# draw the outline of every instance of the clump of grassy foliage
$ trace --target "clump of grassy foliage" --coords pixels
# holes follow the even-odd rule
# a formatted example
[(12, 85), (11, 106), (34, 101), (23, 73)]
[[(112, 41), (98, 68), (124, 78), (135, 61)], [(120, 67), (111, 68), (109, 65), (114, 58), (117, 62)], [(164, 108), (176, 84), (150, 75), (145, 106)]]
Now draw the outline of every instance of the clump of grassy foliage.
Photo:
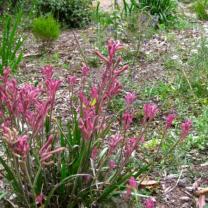
[(55, 40), (59, 37), (60, 33), (60, 26), (58, 22), (50, 15), (45, 17), (43, 16), (39, 17), (35, 19), (34, 20), (32, 24), (32, 31), (35, 36), (40, 39), (44, 42), (46, 41), (48, 41), (46, 42)]
[(198, 0), (194, 5), (194, 9), (196, 13), (198, 18), (201, 20), (207, 20), (208, 18), (208, 14), (206, 10), (208, 1), (206, 0)]
[(18, 35), (17, 31), (21, 21), (22, 13), (20, 12), (15, 16), (14, 21), (10, 15), (5, 14), (2, 18), (3, 29), (2, 36), (0, 43), (0, 74), (4, 73), (3, 72), (3, 68), (6, 67), (10, 67), (13, 73), (16, 72), (17, 68), (23, 57), (23, 53), (21, 51), (21, 47), (23, 43), (23, 39), (22, 37)]
[(140, 8), (144, 9), (150, 12), (150, 14), (154, 16), (158, 19), (159, 23), (166, 24), (167, 24), (175, 19), (175, 14), (177, 7), (177, 2), (174, 0), (139, 0), (138, 4)]

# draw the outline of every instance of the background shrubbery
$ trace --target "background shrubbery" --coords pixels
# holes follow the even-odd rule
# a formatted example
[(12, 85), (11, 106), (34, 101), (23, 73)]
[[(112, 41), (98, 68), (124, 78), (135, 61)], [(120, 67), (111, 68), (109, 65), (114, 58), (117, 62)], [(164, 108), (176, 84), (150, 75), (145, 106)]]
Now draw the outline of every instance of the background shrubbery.
[(61, 22), (66, 24), (69, 27), (81, 27), (85, 25), (90, 22), (90, 13), (92, 1), (90, 0), (62, 0), (58, 1), (54, 0), (39, 0), (37, 6), (38, 4), (38, 11), (41, 13), (45, 14), (50, 12), (51, 13)]
[(177, 6), (177, 4), (175, 0), (139, 0), (139, 7), (146, 10), (150, 12), (150, 14), (154, 16), (158, 19), (160, 23), (166, 23), (166, 24), (171, 21), (175, 18), (175, 14)]

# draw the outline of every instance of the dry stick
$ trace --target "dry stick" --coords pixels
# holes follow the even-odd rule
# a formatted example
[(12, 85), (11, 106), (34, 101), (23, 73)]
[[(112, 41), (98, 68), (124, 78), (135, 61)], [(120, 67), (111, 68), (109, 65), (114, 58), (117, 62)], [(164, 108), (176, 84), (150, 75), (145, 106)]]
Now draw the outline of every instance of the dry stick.
[(191, 84), (185, 71), (182, 67), (181, 70), (186, 80), (193, 95), (196, 100), (197, 98), (195, 94)]
[(74, 31), (72, 31), (74, 38), (77, 44), (81, 55), (85, 64), (87, 64), (87, 61), (83, 50), (82, 49), (78, 39)]
[(177, 186), (181, 178), (183, 171), (183, 169), (182, 169), (178, 178), (177, 182), (176, 183), (172, 188), (168, 188), (167, 192), (166, 190), (165, 193), (166, 194), (174, 190)]

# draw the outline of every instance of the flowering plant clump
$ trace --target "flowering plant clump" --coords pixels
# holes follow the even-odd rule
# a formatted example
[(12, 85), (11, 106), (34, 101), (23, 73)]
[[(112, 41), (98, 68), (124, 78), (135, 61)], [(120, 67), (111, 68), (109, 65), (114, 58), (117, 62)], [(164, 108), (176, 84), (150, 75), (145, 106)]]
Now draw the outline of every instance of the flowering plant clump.
[[(6, 68), (0, 80), (0, 119), (1, 131), (0, 135), (4, 145), (5, 156), (0, 158), (0, 162), (4, 168), (4, 175), (10, 184), (16, 196), (16, 201), (22, 207), (75, 207), (84, 206), (89, 207), (98, 205), (115, 195), (119, 195), (126, 200), (130, 200), (131, 192), (137, 190), (139, 184), (137, 178), (151, 167), (152, 163), (139, 167), (130, 167), (134, 151), (138, 151), (144, 140), (148, 125), (156, 116), (159, 111), (157, 106), (152, 103), (144, 104), (143, 128), (138, 136), (130, 136), (130, 127), (133, 121), (134, 114), (132, 109), (132, 105), (136, 98), (136, 94), (128, 92), (125, 96), (126, 109), (123, 113), (121, 125), (115, 133), (111, 131), (115, 120), (112, 115), (107, 114), (106, 107), (113, 97), (121, 92), (122, 87), (118, 79), (121, 74), (128, 69), (127, 65), (122, 65), (122, 59), (115, 54), (123, 48), (119, 41), (108, 40), (108, 57), (103, 56), (99, 51), (95, 53), (104, 64), (101, 74), (100, 80), (92, 84), (88, 82), (91, 71), (88, 66), (83, 65), (81, 69), (81, 77), (69, 75), (66, 80), (70, 94), (68, 122), (58, 120), (54, 112), (56, 105), (56, 93), (59, 89), (62, 81), (54, 79), (52, 66), (47, 66), (42, 69), (43, 81), (36, 87), (30, 84), (18, 85), (16, 80), (10, 77), (10, 70)], [(181, 125), (182, 131), (176, 144), (183, 141), (191, 129), (191, 121), (187, 120)], [(166, 133), (171, 126), (176, 115), (169, 115), (164, 126)]]

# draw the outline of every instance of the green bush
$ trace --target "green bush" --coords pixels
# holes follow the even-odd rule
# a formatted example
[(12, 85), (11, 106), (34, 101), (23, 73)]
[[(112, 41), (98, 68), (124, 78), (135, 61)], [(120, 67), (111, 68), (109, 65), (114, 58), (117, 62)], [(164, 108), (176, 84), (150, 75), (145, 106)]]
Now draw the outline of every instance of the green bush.
[(150, 14), (156, 17), (159, 21), (159, 23), (163, 23), (167, 24), (167, 23), (172, 21), (175, 19), (175, 15), (174, 13), (176, 12), (177, 4), (175, 0), (139, 0), (139, 7), (143, 9), (145, 9), (150, 12)]
[(206, 10), (207, 2), (207, 0), (199, 0), (195, 3), (194, 8), (194, 9), (198, 18), (201, 20), (207, 20), (208, 18), (208, 14)]
[(40, 39), (44, 42), (52, 41), (58, 38), (60, 34), (60, 26), (58, 22), (50, 15), (51, 16), (43, 17), (39, 17), (34, 20), (32, 24), (32, 31), (35, 36)]
[(92, 0), (58, 0), (60, 1), (54, 0), (39, 0), (38, 3), (38, 8), (39, 12), (44, 14), (49, 13), (49, 12), (53, 14), (56, 19), (70, 27), (76, 28), (77, 27), (82, 27), (88, 23), (89, 23), (90, 19), (91, 11), (90, 13), (91, 8)]

